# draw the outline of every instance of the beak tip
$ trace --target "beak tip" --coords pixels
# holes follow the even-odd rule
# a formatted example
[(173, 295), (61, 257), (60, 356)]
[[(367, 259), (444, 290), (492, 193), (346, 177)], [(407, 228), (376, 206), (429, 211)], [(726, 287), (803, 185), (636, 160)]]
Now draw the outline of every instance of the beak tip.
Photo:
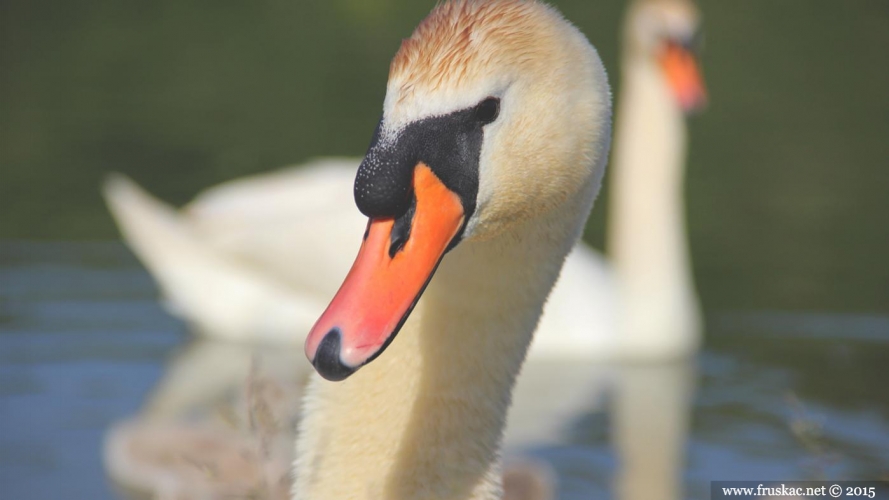
[(337, 328), (332, 328), (324, 337), (319, 344), (316, 350), (314, 358), (311, 361), (317, 372), (324, 378), (330, 381), (342, 381), (354, 373), (357, 370), (343, 363), (340, 358), (341, 344), (341, 331)]

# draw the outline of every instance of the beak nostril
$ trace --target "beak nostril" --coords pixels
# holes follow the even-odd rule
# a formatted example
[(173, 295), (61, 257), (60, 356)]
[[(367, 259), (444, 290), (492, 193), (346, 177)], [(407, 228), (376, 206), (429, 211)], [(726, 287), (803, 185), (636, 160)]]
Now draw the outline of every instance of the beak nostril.
[(412, 203), (406, 212), (395, 220), (390, 235), (390, 247), (388, 251), (390, 258), (394, 258), (397, 253), (402, 249), (410, 237), (413, 220), (416, 209), (416, 197), (412, 195)]
[(319, 374), (324, 378), (331, 381), (339, 381), (344, 380), (356, 370), (344, 364), (340, 361), (341, 341), (341, 331), (337, 328), (332, 328), (324, 337), (318, 346), (316, 353), (312, 362)]

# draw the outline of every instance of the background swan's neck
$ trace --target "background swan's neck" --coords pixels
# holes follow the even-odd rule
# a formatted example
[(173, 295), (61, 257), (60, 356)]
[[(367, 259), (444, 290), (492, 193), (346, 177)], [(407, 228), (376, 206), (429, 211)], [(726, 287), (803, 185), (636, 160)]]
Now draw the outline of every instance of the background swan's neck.
[(686, 130), (683, 116), (670, 91), (655, 60), (651, 57), (628, 50), (624, 58), (622, 88), (616, 122), (614, 158), (611, 172), (610, 199), (607, 241), (609, 254), (615, 265), (622, 301), (622, 330), (628, 350), (644, 357), (647, 352), (678, 356), (693, 351), (699, 342), (700, 314), (692, 279), (684, 220), (683, 187), (686, 152)]
[(580, 233), (598, 184), (598, 179), (560, 209), (485, 241), (466, 241), (446, 256), (417, 308), (386, 352), (344, 382), (332, 383), (316, 378), (306, 399), (297, 452), (295, 499), (343, 498), (392, 499), (435, 498), (460, 499), (499, 499), (501, 494), (499, 449), (512, 388), (545, 300), (564, 259)]

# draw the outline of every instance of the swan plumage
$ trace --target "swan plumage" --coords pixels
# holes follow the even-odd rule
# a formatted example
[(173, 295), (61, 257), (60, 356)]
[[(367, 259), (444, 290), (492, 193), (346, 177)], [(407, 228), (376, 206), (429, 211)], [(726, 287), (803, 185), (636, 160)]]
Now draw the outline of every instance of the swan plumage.
[[(228, 338), (237, 338), (247, 331), (252, 338), (292, 341), (293, 324), (305, 330), (333, 292), (330, 276), (345, 275), (349, 264), (334, 253), (322, 252), (331, 264), (330, 271), (320, 265), (310, 270), (314, 276), (304, 277), (299, 269), (289, 274), (295, 268), (285, 254), (292, 243), (305, 245), (310, 235), (318, 235), (316, 230), (342, 229), (343, 254), (353, 254), (358, 245), (353, 228), (364, 226), (365, 220), (351, 206), (351, 186), (358, 160), (316, 163), (303, 170), (293, 169), (256, 177), (246, 182), (229, 183), (205, 192), (177, 215), (123, 178), (112, 179), (106, 185), (106, 195), (125, 234), (124, 225), (138, 226), (139, 216), (150, 218), (161, 213), (162, 224), (148, 224), (148, 236), (129, 237), (130, 243), (150, 268), (156, 259), (143, 257), (137, 246), (153, 239), (163, 241), (167, 230), (211, 256), (209, 260), (220, 259), (237, 263), (234, 288), (241, 288), (240, 279), (250, 283), (245, 288), (283, 287), (293, 300), (309, 305), (297, 314), (272, 316), (281, 318), (258, 329), (251, 324), (258, 316), (234, 323), (240, 327), (229, 329)], [(614, 273), (598, 254), (583, 246), (577, 246), (567, 258), (561, 279), (551, 295), (547, 310), (555, 312), (544, 317), (541, 330), (571, 332), (578, 335), (558, 338), (531, 351), (553, 359), (567, 355), (578, 357), (609, 357), (620, 340), (616, 336), (617, 328), (607, 327), (617, 313), (613, 293)], [(178, 303), (179, 311), (212, 335), (217, 332), (213, 325), (195, 320), (194, 310), (186, 311), (176, 291), (169, 290), (177, 284), (175, 280), (159, 278), (161, 286), (172, 305)], [(173, 275), (191, 273), (190, 266), (172, 263)], [(134, 209), (137, 215), (126, 214), (128, 209), (114, 206), (127, 205), (140, 207), (147, 210)], [(348, 203), (331, 201), (348, 192)], [(313, 220), (307, 214), (327, 219), (312, 227)], [(576, 290), (596, 300), (584, 302)], [(292, 196), (306, 186), (305, 196)], [(591, 283), (612, 283), (605, 286), (583, 286)], [(591, 329), (577, 328), (577, 324), (597, 326)], [(291, 237), (289, 243), (282, 243), (282, 234)], [(206, 259), (207, 255), (197, 252), (197, 259)], [(160, 226), (161, 231), (151, 234), (152, 228)], [(309, 226), (298, 226), (294, 221), (304, 222)], [(288, 223), (294, 231), (286, 232)], [(227, 275), (226, 266), (219, 266)], [(278, 269), (269, 274), (266, 269)], [(170, 273), (154, 271), (156, 275)], [(573, 317), (579, 321), (564, 321)]]
[[(340, 189), (351, 184), (358, 160), (322, 160), (303, 166), (222, 185), (207, 191), (179, 212), (153, 197), (125, 176), (113, 175), (103, 185), (103, 193), (128, 245), (152, 273), (160, 288), (170, 312), (187, 320), (198, 331), (222, 340), (240, 340), (293, 342), (301, 340), (335, 290), (329, 278), (345, 276), (349, 263), (339, 249), (358, 250), (353, 231), (366, 223), (351, 204), (351, 190)], [(318, 234), (326, 234), (324, 241), (334, 252), (317, 252)], [(307, 262), (312, 265), (281, 265), (294, 262)]]
[[(529, 356), (552, 358), (565, 357), (591, 359), (670, 359), (694, 353), (700, 342), (700, 309), (693, 286), (682, 213), (682, 186), (685, 140), (683, 108), (699, 105), (699, 93), (672, 91), (669, 77), (657, 58), (666, 42), (692, 40), (698, 28), (697, 11), (688, 2), (677, 0), (646, 0), (631, 5), (624, 30), (623, 87), (617, 119), (608, 240), (612, 262), (582, 242), (572, 251), (547, 305)], [(171, 311), (213, 338), (301, 342), (311, 323), (336, 290), (332, 284), (344, 276), (361, 241), (353, 235), (366, 221), (352, 206), (351, 195), (359, 159), (326, 159), (221, 184), (203, 192), (179, 212), (155, 199), (124, 177), (116, 176), (105, 184), (104, 195), (129, 245), (158, 280)]]
[[(579, 237), (603, 176), (610, 140), (610, 94), (605, 72), (597, 53), (582, 34), (551, 7), (532, 1), (479, 2), (458, 0), (439, 4), (401, 46), (391, 67), (381, 124), (356, 178), (356, 200), (370, 221), (359, 255), (346, 280), (307, 338), (306, 353), (319, 373), (308, 385), (298, 437), (294, 499), (367, 498), (390, 499), (427, 498), (499, 499), (502, 495), (500, 448), (511, 392), (544, 304), (565, 259)], [(404, 297), (406, 286), (416, 298)]]

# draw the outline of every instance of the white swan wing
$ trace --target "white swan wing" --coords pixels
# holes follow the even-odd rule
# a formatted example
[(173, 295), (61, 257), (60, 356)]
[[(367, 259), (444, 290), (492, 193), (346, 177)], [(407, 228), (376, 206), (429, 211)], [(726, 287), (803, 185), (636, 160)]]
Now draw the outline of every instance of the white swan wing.
[(167, 300), (172, 313), (190, 322), (200, 330), (212, 336), (234, 340), (249, 338), (299, 342), (323, 308), (324, 301), (310, 295), (301, 295), (277, 280), (273, 274), (257, 271), (247, 263), (210, 245), (190, 223), (171, 207), (154, 198), (125, 176), (116, 175), (109, 178), (103, 188), (103, 194), (126, 242), (154, 276)]
[(336, 286), (346, 275), (361, 243), (360, 237), (367, 220), (355, 207), (352, 187), (359, 159), (322, 159), (297, 167), (289, 167), (273, 172), (228, 182), (204, 191), (183, 210), (200, 237), (211, 247), (230, 255), (235, 255), (259, 269), (276, 276), (302, 292), (318, 295), (324, 303), (336, 292)]

